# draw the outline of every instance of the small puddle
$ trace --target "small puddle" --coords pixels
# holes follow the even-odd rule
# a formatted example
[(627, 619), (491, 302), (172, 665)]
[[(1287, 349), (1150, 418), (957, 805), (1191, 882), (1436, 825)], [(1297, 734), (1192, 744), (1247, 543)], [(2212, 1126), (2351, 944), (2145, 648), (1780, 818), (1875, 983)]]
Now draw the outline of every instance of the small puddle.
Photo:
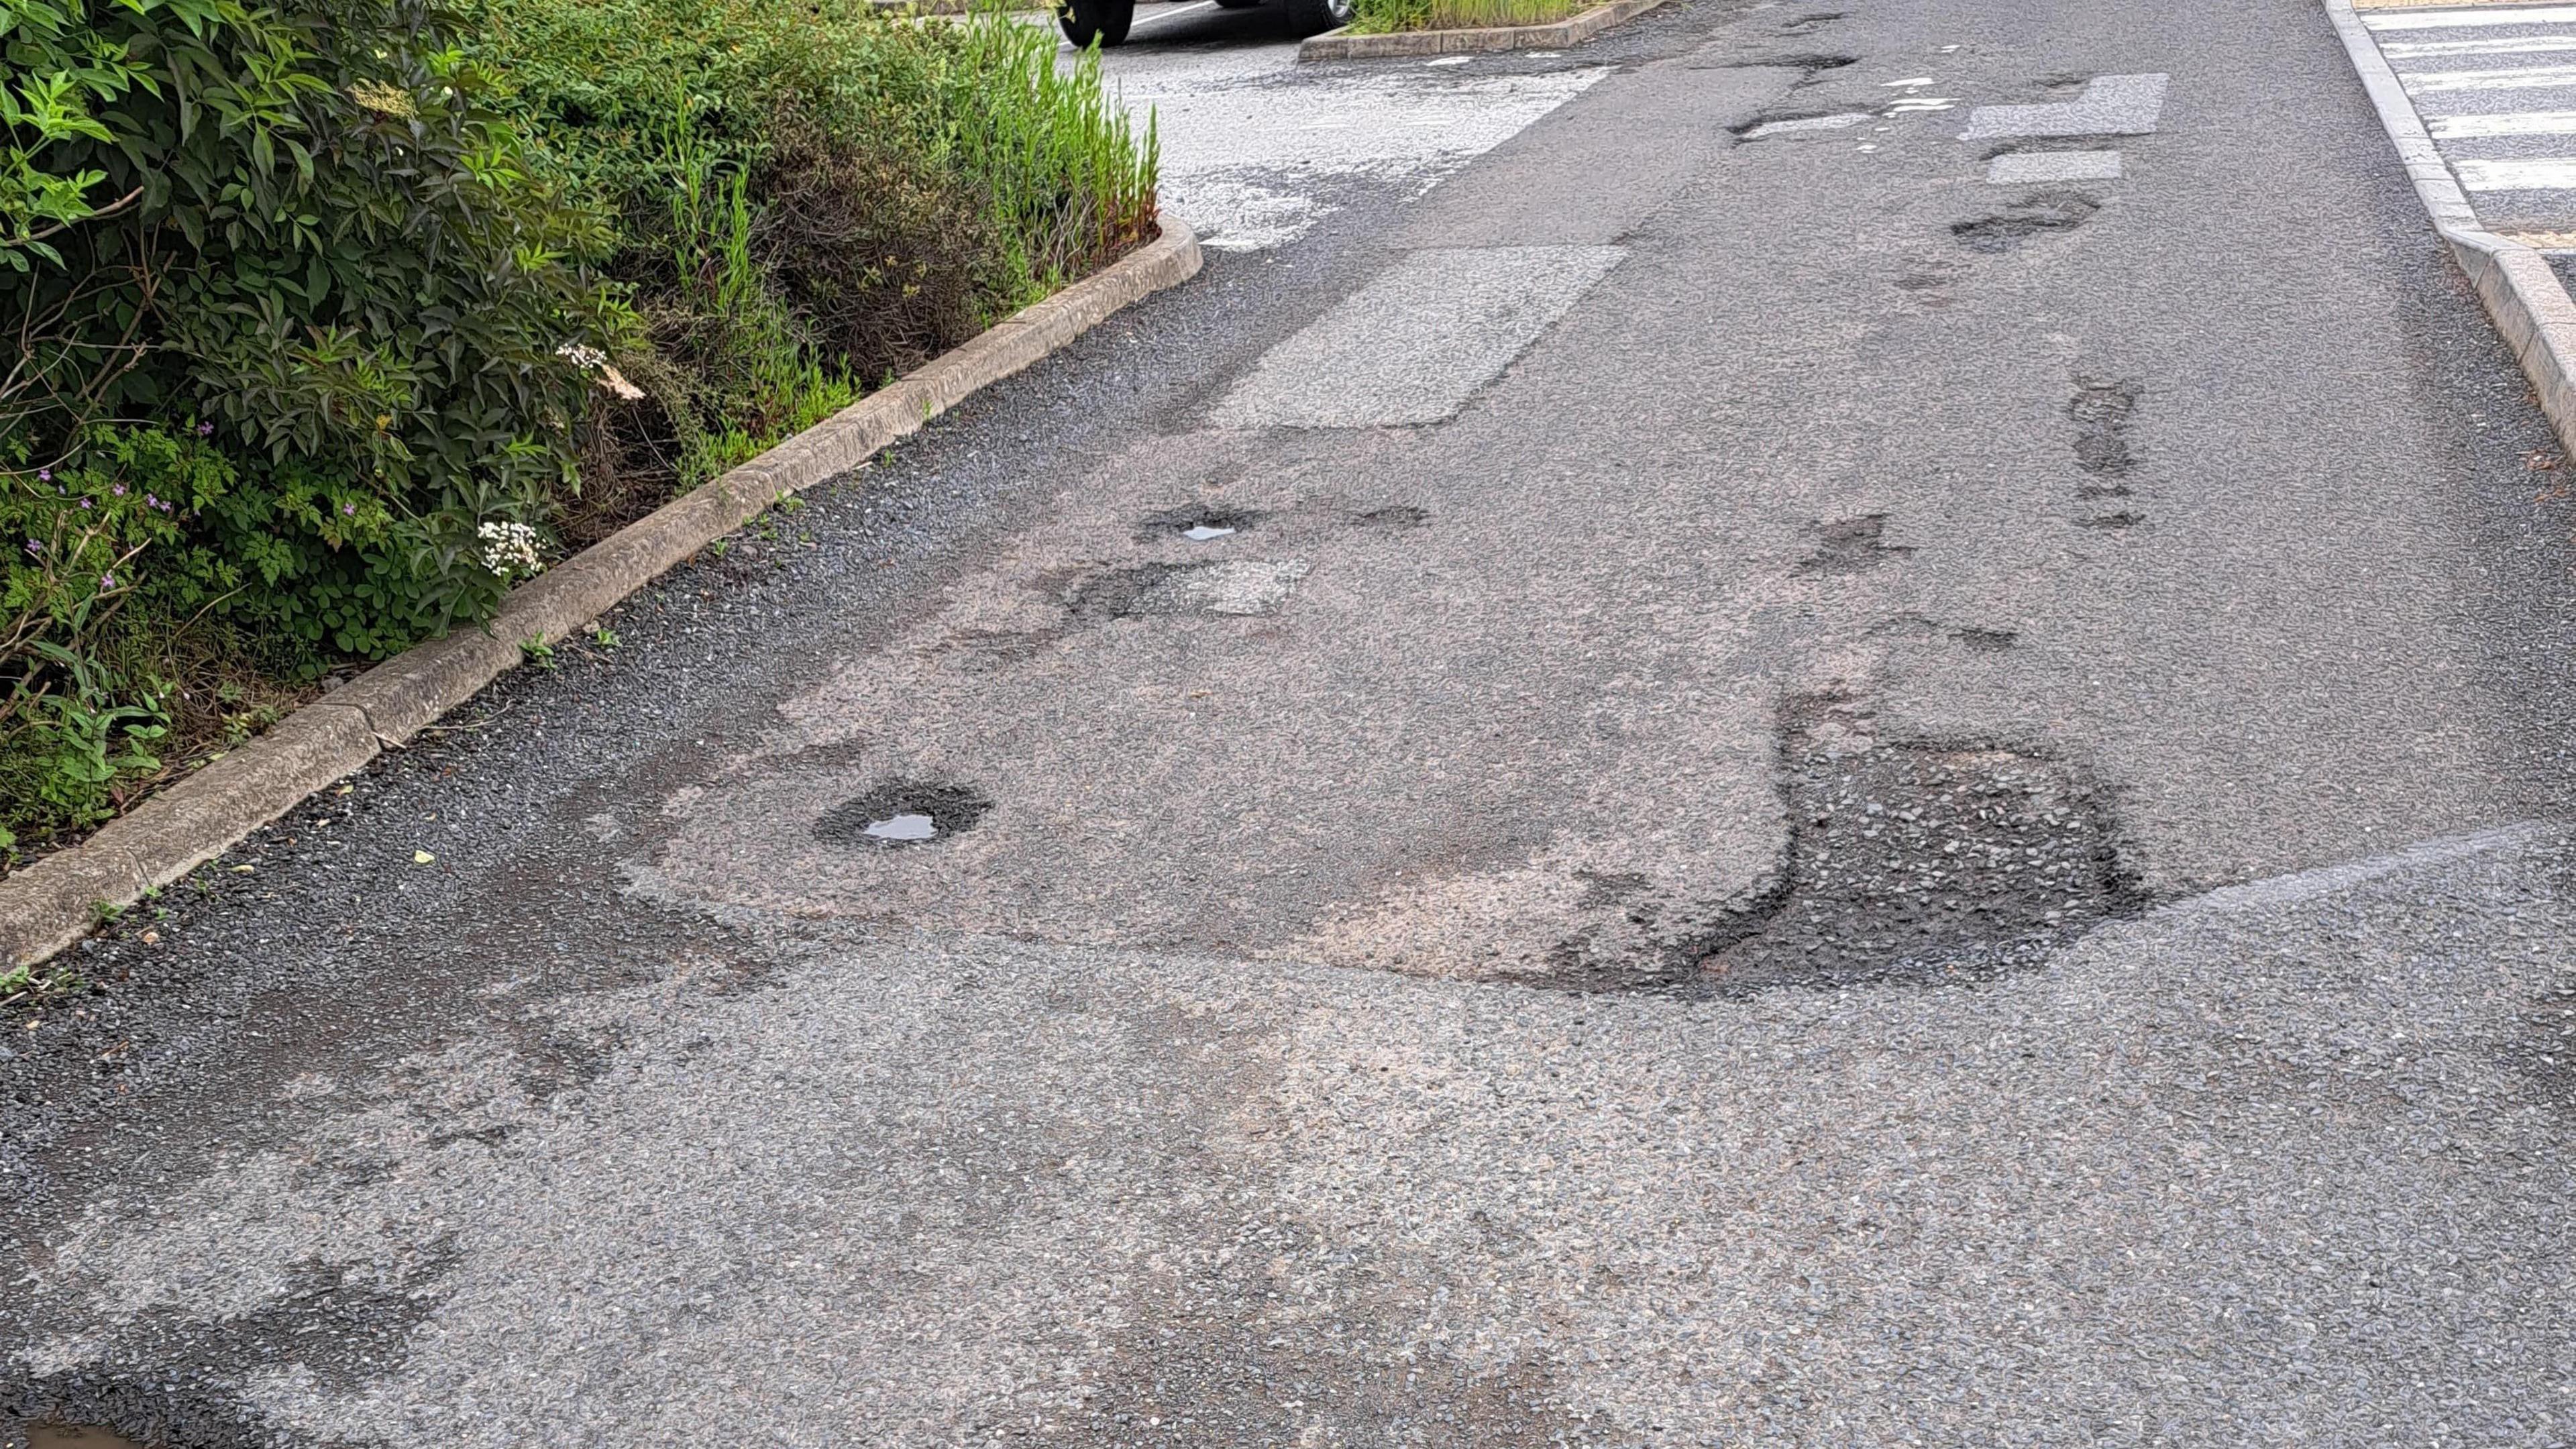
[(864, 826), (862, 832), (865, 836), (888, 841), (917, 841), (931, 839), (936, 833), (936, 823), (930, 815), (919, 813), (902, 813), (880, 820), (871, 821)]
[(887, 849), (924, 845), (973, 827), (992, 807), (992, 800), (974, 787), (937, 781), (899, 780), (881, 784), (827, 810), (813, 826), (814, 837), (827, 842)]
[(1267, 515), (1260, 511), (1210, 504), (1191, 504), (1146, 514), (1140, 522), (1139, 539), (1149, 540), (1157, 536), (1176, 536), (1192, 542), (1206, 542), (1250, 529)]
[(26, 1425), (27, 1449), (144, 1449), (139, 1442), (103, 1428), (47, 1423)]
[(1214, 526), (1206, 524), (1197, 524), (1183, 531), (1182, 537), (1192, 542), (1202, 542), (1233, 535), (1237, 530), (1231, 527)]

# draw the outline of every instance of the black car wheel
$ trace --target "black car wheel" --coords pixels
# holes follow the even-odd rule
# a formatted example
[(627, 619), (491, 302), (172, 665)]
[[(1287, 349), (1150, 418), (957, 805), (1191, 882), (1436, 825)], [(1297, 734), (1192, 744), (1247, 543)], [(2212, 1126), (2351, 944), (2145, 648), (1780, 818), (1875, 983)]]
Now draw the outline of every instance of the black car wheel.
[(1300, 32), (1310, 34), (1335, 29), (1351, 23), (1354, 11), (1354, 0), (1285, 0), (1285, 7)]
[(1095, 43), (1103, 47), (1118, 46), (1126, 40), (1133, 18), (1135, 0), (1059, 0), (1058, 11), (1060, 26), (1067, 38), (1077, 47), (1087, 47)]

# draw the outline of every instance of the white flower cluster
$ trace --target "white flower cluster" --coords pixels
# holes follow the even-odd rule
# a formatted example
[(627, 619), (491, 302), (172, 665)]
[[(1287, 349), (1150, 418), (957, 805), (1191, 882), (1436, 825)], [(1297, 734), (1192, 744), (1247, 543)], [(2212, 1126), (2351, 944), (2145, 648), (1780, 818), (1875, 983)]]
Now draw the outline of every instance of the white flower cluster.
[(507, 579), (516, 575), (535, 575), (543, 566), (538, 556), (535, 530), (529, 525), (513, 522), (484, 522), (478, 526), (477, 533), (483, 544), (482, 555), (484, 566), (497, 576)]
[(622, 400), (635, 401), (644, 398), (644, 392), (629, 381), (613, 366), (609, 365), (607, 355), (599, 349), (580, 343), (567, 342), (557, 347), (557, 355), (568, 360), (581, 370), (600, 374), (599, 383)]

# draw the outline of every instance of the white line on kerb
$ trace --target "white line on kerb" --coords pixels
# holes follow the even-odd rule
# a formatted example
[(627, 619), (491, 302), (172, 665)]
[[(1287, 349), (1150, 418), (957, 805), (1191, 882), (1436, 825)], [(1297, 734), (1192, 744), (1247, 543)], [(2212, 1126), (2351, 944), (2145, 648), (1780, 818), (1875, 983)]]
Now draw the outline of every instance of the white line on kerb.
[(2467, 115), (2425, 118), (2428, 132), (2436, 140), (2466, 139), (2528, 135), (2576, 134), (2576, 111), (2540, 111), (2486, 115)]
[(2559, 66), (2496, 70), (2418, 72), (2400, 76), (2408, 92), (2417, 94), (2467, 90), (2500, 90), (2545, 88), (2576, 85), (2576, 67)]
[(2471, 191), (2542, 190), (2576, 190), (2576, 157), (2531, 160), (2462, 160), (2454, 163), (2463, 189)]
[(2533, 54), (2576, 50), (2576, 34), (2532, 38), (2516, 37), (2434, 42), (2391, 42), (2380, 47), (2390, 60), (2447, 56)]
[(2364, 25), (2374, 31), (2445, 29), (2485, 26), (2548, 24), (2576, 22), (2576, 5), (2490, 10), (2454, 9), (2373, 14), (2361, 17)]

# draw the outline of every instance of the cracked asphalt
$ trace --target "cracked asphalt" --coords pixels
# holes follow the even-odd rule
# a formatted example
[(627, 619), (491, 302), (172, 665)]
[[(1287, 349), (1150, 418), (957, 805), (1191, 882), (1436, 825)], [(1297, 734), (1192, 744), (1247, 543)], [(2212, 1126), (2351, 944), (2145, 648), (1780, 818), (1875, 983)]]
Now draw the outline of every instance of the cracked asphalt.
[[(2520, 375), (2438, 248), (2321, 13), (2297, 6), (1675, 1), (1571, 54), (1298, 67), (1262, 11), (1151, 9), (1108, 70), (1165, 127), (1168, 202), (1218, 241), (1206, 268), (612, 613), (618, 647), (565, 647), (82, 947), (83, 990), (0, 1025), (0, 1445), (53, 1420), (169, 1445), (775, 1445), (2564, 1444), (2576, 1441), (2576, 902), (2568, 734), (2576, 504)], [(2090, 76), (2168, 75), (2156, 131), (2118, 136), (2119, 180), (1993, 187), (1970, 108), (2064, 104)]]

